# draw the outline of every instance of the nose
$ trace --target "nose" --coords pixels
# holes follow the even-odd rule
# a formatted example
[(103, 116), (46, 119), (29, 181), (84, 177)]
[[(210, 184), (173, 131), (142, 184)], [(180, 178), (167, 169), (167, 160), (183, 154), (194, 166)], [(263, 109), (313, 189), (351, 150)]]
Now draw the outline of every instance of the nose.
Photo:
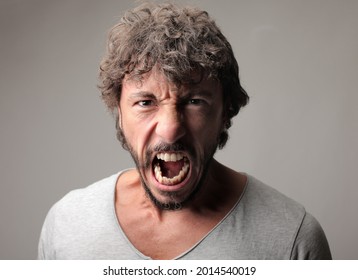
[(181, 112), (177, 108), (171, 107), (167, 107), (169, 108), (162, 109), (158, 115), (156, 127), (156, 134), (160, 137), (163, 142), (171, 144), (176, 142), (185, 135), (185, 125), (183, 116)]

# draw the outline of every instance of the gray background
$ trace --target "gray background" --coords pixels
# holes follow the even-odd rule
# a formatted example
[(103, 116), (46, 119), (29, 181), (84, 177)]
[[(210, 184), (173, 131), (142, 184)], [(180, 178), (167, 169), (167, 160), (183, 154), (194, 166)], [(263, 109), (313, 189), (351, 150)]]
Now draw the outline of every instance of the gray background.
[[(251, 102), (235, 120), (229, 143), (225, 149), (217, 154), (218, 159), (231, 167), (251, 174), (305, 205), (307, 210), (317, 217), (324, 228), (335, 259), (358, 259), (357, 184), (358, 147), (357, 106), (358, 54), (358, 0), (269, 1), (200, 1), (188, 1), (205, 9), (215, 18), (232, 44), (240, 66), (242, 83), (251, 97)], [(114, 123), (101, 101), (96, 87), (99, 62), (104, 51), (106, 32), (116, 22), (123, 10), (135, 6), (134, 1), (89, 1), (8, 0), (0, 2), (0, 174), (1, 181), (0, 198), (0, 259), (36, 259), (37, 244), (42, 223), (49, 208), (71, 189), (81, 187), (133, 165), (127, 153), (123, 151), (115, 138)]]

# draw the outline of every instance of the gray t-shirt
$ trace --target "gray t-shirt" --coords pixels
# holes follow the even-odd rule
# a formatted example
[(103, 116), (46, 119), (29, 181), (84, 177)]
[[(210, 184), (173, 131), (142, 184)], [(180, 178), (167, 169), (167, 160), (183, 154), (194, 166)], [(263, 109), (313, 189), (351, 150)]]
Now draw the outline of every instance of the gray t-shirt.
[[(231, 211), (205, 236), (189, 250), (179, 255), (174, 259), (301, 259), (331, 259), (331, 255), (325, 235), (318, 222), (299, 204), (251, 176), (247, 175), (247, 184), (241, 197)], [(47, 216), (42, 229), (39, 245), (38, 259), (124, 259), (128, 260), (143, 259), (150, 259), (135, 248), (125, 235), (116, 217), (114, 201), (116, 181), (121, 172), (91, 185), (86, 188), (72, 191), (53, 206)]]

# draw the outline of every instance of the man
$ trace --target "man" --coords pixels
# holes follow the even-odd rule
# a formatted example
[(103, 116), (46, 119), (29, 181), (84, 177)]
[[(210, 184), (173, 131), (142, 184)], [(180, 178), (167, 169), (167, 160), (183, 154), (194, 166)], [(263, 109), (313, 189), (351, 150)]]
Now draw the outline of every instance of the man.
[(250, 175), (234, 171), (216, 161), (213, 157), (216, 149), (224, 147), (227, 140), (231, 120), (248, 101), (248, 96), (240, 84), (238, 66), (229, 43), (206, 12), (191, 8), (180, 8), (172, 4), (152, 5), (146, 4), (128, 12), (110, 32), (107, 53), (100, 67), (101, 90), (106, 106), (116, 114), (118, 138), (134, 159), (136, 169), (125, 170), (83, 189), (71, 192), (55, 205), (48, 214), (42, 232), (39, 247), (39, 259), (331, 259), (330, 251), (324, 234), (318, 223), (302, 206), (262, 183)]

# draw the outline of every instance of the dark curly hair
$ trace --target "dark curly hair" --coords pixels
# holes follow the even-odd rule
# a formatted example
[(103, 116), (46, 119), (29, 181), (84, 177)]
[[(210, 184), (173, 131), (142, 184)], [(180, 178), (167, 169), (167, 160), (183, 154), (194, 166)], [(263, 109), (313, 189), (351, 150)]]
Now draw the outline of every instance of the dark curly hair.
[[(100, 66), (100, 82), (99, 87), (102, 94), (102, 98), (111, 112), (116, 108), (120, 99), (122, 83), (125, 76), (141, 80), (143, 74), (149, 72), (155, 66), (164, 74), (169, 81), (179, 85), (194, 83), (191, 79), (193, 73), (199, 73), (201, 78), (206, 77), (217, 79), (223, 88), (223, 93), (225, 130), (220, 136), (218, 145), (220, 149), (226, 144), (228, 137), (227, 129), (231, 126), (231, 118), (238, 114), (239, 110), (248, 103), (249, 97), (240, 84), (239, 75), (239, 69), (230, 44), (215, 23), (209, 16), (207, 12), (191, 7), (180, 7), (173, 4), (144, 4), (131, 11), (127, 11), (118, 24), (111, 29), (109, 34), (107, 52)], [(123, 134), (118, 124), (118, 115), (117, 118), (117, 135), (122, 144), (126, 147)]]

